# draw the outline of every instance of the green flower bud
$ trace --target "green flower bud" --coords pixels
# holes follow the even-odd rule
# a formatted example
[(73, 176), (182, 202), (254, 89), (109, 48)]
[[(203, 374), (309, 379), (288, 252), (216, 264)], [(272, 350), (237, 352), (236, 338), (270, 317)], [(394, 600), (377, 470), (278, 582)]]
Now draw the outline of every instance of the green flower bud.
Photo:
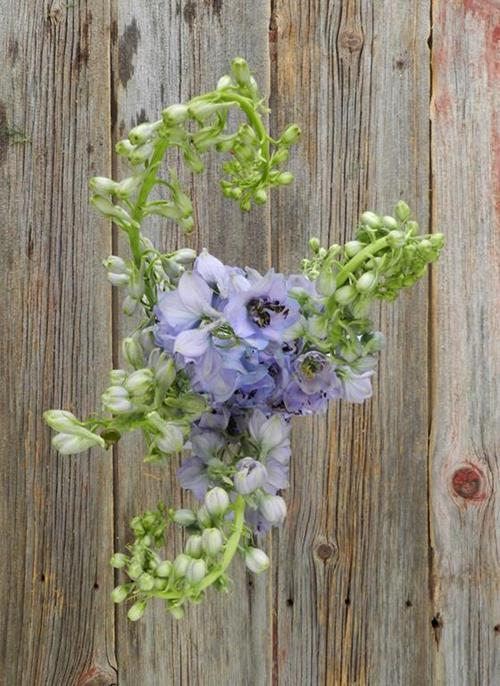
[(220, 487), (215, 487), (208, 491), (205, 497), (204, 503), (208, 513), (214, 517), (223, 515), (226, 511), (230, 504), (229, 497), (226, 491)]
[(203, 531), (201, 538), (202, 545), (203, 549), (207, 555), (211, 556), (215, 556), (221, 551), (223, 544), (223, 538), (220, 530), (216, 528), (208, 528)]
[(125, 361), (131, 366), (135, 368), (143, 368), (145, 360), (142, 347), (134, 337), (126, 337), (122, 343), (122, 351)]
[(132, 316), (135, 312), (138, 306), (138, 301), (130, 296), (127, 296), (124, 300), (122, 304), (122, 310), (124, 314), (128, 316)]
[(248, 124), (242, 124), (238, 130), (237, 137), (241, 144), (253, 146), (258, 144), (259, 140), (257, 135), (254, 129)]
[(197, 520), (199, 525), (203, 528), (211, 526), (212, 520), (208, 511), (204, 505), (198, 509), (197, 514)]
[(120, 257), (111, 255), (103, 261), (103, 265), (107, 271), (122, 275), (128, 274), (130, 270), (128, 264)]
[(187, 106), (183, 104), (175, 104), (168, 107), (162, 111), (162, 117), (163, 121), (166, 126), (171, 127), (183, 122), (189, 117), (189, 111)]
[(180, 578), (184, 577), (192, 559), (185, 554), (181, 553), (175, 559), (173, 565), (173, 570), (175, 575)]
[(362, 243), (358, 240), (354, 240), (346, 243), (344, 247), (345, 252), (348, 257), (352, 257), (356, 255), (364, 247)]
[(266, 570), (270, 566), (270, 561), (268, 557), (265, 552), (260, 549), (256, 548), (250, 547), (245, 555), (245, 563), (248, 569), (252, 572), (258, 574)]
[(153, 380), (153, 371), (147, 367), (136, 371), (129, 375), (124, 384), (124, 386), (131, 396), (139, 397), (144, 395), (151, 387)]
[(357, 295), (356, 289), (350, 285), (345, 285), (338, 289), (335, 293), (334, 297), (337, 303), (344, 306), (349, 304), (353, 302)]
[(402, 247), (405, 243), (405, 237), (402, 231), (396, 230), (391, 230), (387, 236), (388, 244), (393, 248), (397, 248)]
[(149, 142), (136, 147), (132, 150), (128, 156), (129, 161), (132, 165), (136, 165), (141, 164), (147, 161), (153, 153), (154, 149), (153, 143)]
[(116, 553), (111, 557), (110, 562), (111, 566), (117, 569), (120, 569), (126, 566), (129, 560), (128, 556), (122, 553)]
[(203, 551), (202, 544), (202, 539), (201, 535), (196, 534), (191, 536), (187, 540), (185, 550), (186, 554), (193, 558), (200, 558)]
[(230, 76), (228, 75), (224, 75), (219, 79), (217, 83), (216, 90), (223, 90), (231, 87), (234, 85), (232, 80)]
[(201, 120), (211, 116), (219, 112), (226, 110), (231, 107), (231, 103), (218, 103), (203, 101), (198, 101), (191, 103), (188, 107), (188, 111), (191, 116)]
[(279, 185), (288, 185), (293, 182), (294, 177), (292, 173), (290, 172), (282, 172), (276, 177), (275, 182)]
[(118, 183), (108, 178), (104, 177), (92, 177), (89, 181), (89, 188), (99, 194), (111, 194), (115, 192), (118, 187)]
[(173, 521), (178, 524), (182, 526), (191, 526), (196, 520), (196, 515), (192, 510), (188, 509), (179, 509), (174, 513), (173, 517)]
[(143, 568), (141, 563), (136, 560), (132, 560), (130, 564), (127, 569), (127, 575), (133, 580), (138, 579), (144, 572)]
[(357, 290), (362, 293), (367, 292), (371, 290), (375, 287), (377, 280), (377, 275), (373, 272), (365, 272), (357, 281), (356, 286)]
[(418, 222), (410, 220), (408, 220), (406, 225), (408, 230), (408, 235), (416, 236), (419, 232), (419, 226)]
[(115, 194), (117, 198), (124, 199), (129, 198), (133, 192), (137, 189), (141, 181), (140, 175), (131, 177), (127, 177), (119, 182), (116, 189)]
[(273, 154), (272, 158), (272, 162), (274, 165), (278, 165), (282, 164), (287, 161), (289, 157), (289, 153), (287, 149), (283, 147), (281, 148), (280, 148)]
[(172, 571), (172, 563), (168, 560), (164, 560), (158, 564), (155, 570), (156, 575), (161, 578), (168, 578)]
[(144, 143), (148, 141), (155, 133), (161, 125), (162, 121), (158, 121), (153, 123), (146, 122), (142, 123), (131, 129), (128, 135), (130, 142), (134, 145), (139, 145)]
[(382, 218), (382, 222), (384, 226), (385, 227), (392, 230), (393, 229), (397, 229), (398, 227), (398, 223), (394, 217), (390, 216), (383, 216)]
[(111, 594), (111, 598), (114, 603), (120, 603), (124, 601), (127, 597), (130, 589), (130, 585), (128, 584), (126, 585), (120, 585), (114, 588)]
[(299, 138), (301, 134), (301, 130), (297, 124), (290, 124), (280, 136), (279, 142), (284, 145), (291, 145), (295, 143)]
[(374, 213), (369, 211), (365, 211), (361, 216), (360, 220), (361, 224), (368, 226), (375, 229), (382, 227), (382, 221), (380, 217)]
[(146, 607), (146, 601), (138, 601), (131, 606), (127, 614), (128, 619), (131, 621), (138, 621), (144, 614)]
[(250, 86), (251, 84), (250, 80), (251, 74), (249, 67), (246, 61), (242, 57), (234, 58), (231, 64), (231, 69), (234, 77), (237, 83), (243, 86)]
[(167, 600), (166, 606), (169, 611), (175, 619), (179, 620), (183, 618), (185, 614), (184, 608), (183, 607), (179, 605), (169, 604)]
[(186, 579), (190, 584), (195, 585), (202, 581), (206, 574), (206, 562), (202, 559), (195, 559), (190, 562), (186, 571), (185, 575)]
[(138, 578), (136, 582), (139, 589), (145, 592), (151, 591), (154, 587), (154, 577), (147, 573), (142, 573)]
[(115, 385), (122, 385), (127, 377), (127, 372), (122, 369), (114, 369), (109, 372), (110, 385), (114, 386)]
[(445, 241), (444, 236), (442, 233), (431, 234), (430, 239), (433, 248), (435, 248), (439, 250), (443, 248), (444, 246)]
[(253, 195), (254, 200), (257, 205), (261, 205), (266, 203), (267, 199), (267, 194), (265, 190), (261, 188), (255, 191)]
[(325, 263), (321, 269), (319, 276), (316, 283), (318, 291), (323, 295), (328, 296), (332, 295), (335, 291), (336, 287), (336, 279), (332, 267), (329, 263)]
[(53, 430), (70, 433), (76, 428), (81, 426), (81, 424), (71, 412), (62, 410), (50, 410), (43, 413), (44, 420)]
[(113, 204), (105, 198), (99, 195), (93, 195), (90, 200), (91, 204), (106, 218), (113, 219), (122, 224), (129, 226), (132, 220), (130, 216), (122, 207)]
[(309, 248), (310, 248), (312, 252), (317, 253), (320, 247), (321, 247), (320, 243), (319, 238), (315, 237), (311, 237), (309, 240)]
[(395, 207), (395, 215), (401, 222), (405, 222), (409, 218), (410, 214), (410, 209), (408, 205), (403, 201), (399, 201)]
[(155, 379), (162, 390), (165, 391), (169, 389), (175, 380), (176, 374), (175, 364), (172, 358), (162, 357), (157, 364), (154, 375)]
[(116, 147), (115, 145), (115, 150), (118, 155), (128, 157), (130, 153), (134, 150), (135, 146), (127, 139), (122, 140), (117, 142)]
[(127, 390), (122, 386), (110, 386), (102, 395), (102, 402), (105, 409), (115, 414), (126, 414), (130, 412), (134, 409)]

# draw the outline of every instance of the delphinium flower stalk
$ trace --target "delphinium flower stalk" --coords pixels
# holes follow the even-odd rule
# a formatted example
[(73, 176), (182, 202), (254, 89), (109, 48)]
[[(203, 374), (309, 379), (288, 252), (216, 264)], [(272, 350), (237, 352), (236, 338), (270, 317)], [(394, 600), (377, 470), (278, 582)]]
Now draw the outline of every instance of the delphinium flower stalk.
[[(140, 315), (140, 321), (121, 345), (126, 368), (111, 370), (108, 387), (102, 395), (103, 413), (81, 421), (69, 412), (54, 409), (45, 413), (46, 422), (58, 432), (52, 442), (62, 454), (74, 454), (95, 446), (109, 448), (128, 432), (141, 429), (146, 442), (145, 461), (159, 463), (182, 451), (187, 452), (178, 471), (179, 484), (199, 501), (198, 508), (174, 509), (160, 503), (157, 508), (131, 520), (134, 539), (125, 553), (115, 553), (110, 562), (128, 578), (111, 593), (114, 602), (131, 601), (128, 618), (138, 621), (152, 598), (161, 598), (174, 617), (182, 618), (186, 604), (200, 602), (210, 586), (222, 592), (229, 589), (228, 569), (237, 553), (241, 553), (250, 572), (260, 573), (269, 567), (269, 558), (257, 544), (259, 536), (285, 520), (287, 508), (281, 493), (288, 485), (291, 417), (324, 412), (330, 400), (362, 402), (371, 396), (371, 380), (383, 339), (367, 315), (373, 299), (391, 300), (425, 274), (428, 263), (437, 259), (444, 244), (442, 234), (421, 236), (405, 202), (397, 203), (393, 216), (379, 216), (371, 211), (362, 214), (354, 239), (344, 246), (321, 247), (317, 238), (310, 239), (311, 257), (303, 260), (301, 273), (286, 276), (271, 269), (263, 275), (251, 267), (228, 266), (204, 250), (199, 254), (187, 247), (168, 253), (159, 252), (142, 232), (144, 222), (154, 214), (173, 220), (188, 234), (194, 227), (192, 203), (172, 169), (163, 177), (163, 161), (170, 148), (179, 149), (188, 168), (197, 173), (203, 170), (203, 155), (210, 150), (231, 154), (223, 166), (222, 192), (246, 211), (266, 201), (269, 188), (290, 184), (293, 175), (281, 169), (300, 134), (298, 126), (291, 123), (276, 140), (269, 135), (261, 117), (267, 110), (245, 60), (234, 59), (231, 76), (221, 77), (215, 91), (166, 108), (157, 122), (138, 124), (115, 149), (130, 162), (132, 175), (118, 182), (101, 176), (90, 180), (93, 206), (126, 233), (130, 247), (130, 257), (110, 256), (103, 262), (111, 284), (125, 289), (124, 313)], [(185, 529), (184, 547), (167, 560), (161, 553), (170, 524)], [(241, 112), (245, 121), (230, 130), (227, 115), (232, 107)], [(160, 191), (161, 198), (149, 199), (154, 188)]]

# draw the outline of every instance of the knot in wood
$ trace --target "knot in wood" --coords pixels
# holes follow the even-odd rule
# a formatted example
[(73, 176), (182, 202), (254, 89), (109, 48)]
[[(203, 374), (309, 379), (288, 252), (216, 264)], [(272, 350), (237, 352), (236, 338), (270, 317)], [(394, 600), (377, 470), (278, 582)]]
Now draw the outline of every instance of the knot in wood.
[(322, 543), (317, 546), (316, 553), (321, 560), (325, 561), (334, 555), (335, 551), (335, 546), (330, 543)]
[(478, 468), (472, 466), (457, 468), (452, 477), (452, 488), (454, 493), (462, 498), (470, 500), (480, 500), (484, 499), (485, 495), (483, 487), (484, 483), (484, 479), (482, 474)]
[(340, 36), (340, 44), (342, 48), (350, 50), (352, 52), (356, 52), (360, 51), (363, 44), (363, 36), (360, 31), (351, 29), (343, 31)]

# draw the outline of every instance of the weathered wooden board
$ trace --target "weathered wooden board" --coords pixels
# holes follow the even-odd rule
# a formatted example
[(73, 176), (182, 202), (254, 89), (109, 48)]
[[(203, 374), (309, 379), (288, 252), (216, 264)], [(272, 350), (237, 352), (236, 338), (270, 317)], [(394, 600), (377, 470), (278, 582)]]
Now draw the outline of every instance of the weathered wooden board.
[(500, 683), (500, 564), (498, 535), (500, 520), (499, 493), (499, 336), (500, 134), (500, 5), (495, 2), (435, 0), (433, 7), (433, 88), (432, 117), (433, 227), (449, 236), (446, 254), (432, 281), (432, 423), (430, 477), (431, 528), (433, 551), (431, 588), (436, 639), (434, 669), (436, 683), (463, 686), (480, 686)]
[[(291, 514), (279, 537), (273, 682), (288, 686), (306, 684), (422, 685), (430, 683), (430, 618), (428, 605), (427, 518), (427, 288), (424, 282), (394, 305), (383, 306), (375, 317), (387, 337), (373, 399), (363, 407), (333, 407), (327, 419), (295, 420), (294, 476), (290, 492)], [(295, 159), (296, 183), (274, 203), (272, 216), (274, 259), (283, 270), (296, 269), (312, 235), (319, 235), (324, 245), (351, 239), (361, 210), (371, 208), (387, 214), (399, 198), (407, 199), (426, 229), (429, 219), (429, 49), (429, 3), (313, 2), (276, 1), (271, 26), (274, 81), (272, 105), (280, 124), (296, 119), (306, 130), (301, 152)]]
[(0, 58), (0, 209), (2, 220), (0, 251), (2, 291), (0, 351), (2, 388), (0, 403), (1, 445), (0, 524), (4, 539), (0, 579), (0, 682), (6, 686), (115, 685), (113, 610), (108, 600), (111, 577), (107, 561), (112, 540), (112, 464), (109, 456), (89, 453), (74, 458), (60, 457), (50, 448), (50, 431), (42, 422), (42, 412), (52, 407), (64, 407), (83, 415), (95, 408), (111, 361), (110, 298), (100, 260), (110, 247), (109, 227), (92, 217), (88, 203), (87, 178), (98, 170), (108, 171), (110, 137), (108, 4), (97, 0), (71, 4), (21, 1), (14, 6), (7, 1), (0, 2)]
[[(116, 40), (113, 76), (116, 139), (122, 136), (140, 119), (157, 119), (164, 107), (214, 88), (219, 77), (228, 71), (232, 57), (241, 54), (249, 60), (266, 95), (269, 88), (268, 32), (268, 2), (157, 2), (119, 2), (116, 8)], [(146, 683), (210, 686), (230, 686), (242, 684), (266, 684), (270, 673), (271, 647), (270, 594), (269, 577), (256, 580), (248, 579), (241, 565), (234, 575), (234, 587), (230, 595), (221, 597), (212, 591), (205, 604), (191, 608), (182, 623), (171, 618), (160, 603), (149, 609), (145, 621), (132, 626), (125, 618), (125, 608), (119, 610), (117, 622), (117, 648), (120, 685), (135, 686), (146, 678)], [(269, 210), (263, 209), (243, 218), (237, 206), (222, 197), (218, 186), (220, 158), (208, 160), (206, 171), (191, 182), (189, 176), (179, 171), (192, 188), (198, 226), (194, 236), (186, 241), (198, 249), (206, 247), (229, 262), (251, 264), (259, 268), (266, 267), (270, 260)], [(176, 463), (161, 468), (143, 464), (143, 444), (138, 440), (134, 447), (129, 441), (118, 449), (116, 461), (115, 500), (119, 545), (128, 540), (127, 523), (134, 514), (154, 506), (159, 499), (179, 505), (181, 498), (175, 476)], [(152, 223), (149, 234), (161, 247), (178, 247), (187, 243), (168, 222)], [(131, 322), (121, 317), (116, 330), (117, 339), (123, 337), (130, 328)]]

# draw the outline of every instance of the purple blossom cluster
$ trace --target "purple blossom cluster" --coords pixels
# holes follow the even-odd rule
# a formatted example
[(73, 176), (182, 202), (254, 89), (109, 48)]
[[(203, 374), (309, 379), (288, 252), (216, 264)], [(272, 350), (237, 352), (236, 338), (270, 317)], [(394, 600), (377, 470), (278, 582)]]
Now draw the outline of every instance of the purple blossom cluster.
[[(195, 260), (192, 270), (183, 272), (175, 289), (160, 293), (155, 312), (157, 321), (155, 335), (157, 344), (173, 356), (178, 370), (184, 370), (192, 390), (206, 396), (210, 408), (192, 425), (190, 440), (191, 456), (185, 459), (179, 471), (180, 484), (201, 500), (208, 489), (216, 485), (222, 485), (247, 496), (247, 521), (260, 531), (273, 524), (279, 524), (284, 515), (275, 496), (279, 491), (287, 486), (290, 455), (289, 424), (292, 415), (309, 415), (325, 411), (329, 400), (342, 398), (359, 403), (371, 395), (371, 368), (356, 371), (347, 364), (339, 365), (332, 356), (315, 348), (311, 341), (318, 340), (318, 322), (324, 313), (325, 297), (316, 289), (316, 283), (301, 275), (286, 276), (271, 269), (263, 275), (253, 269), (227, 266), (204, 250)], [(315, 338), (308, 334), (315, 330)]]

